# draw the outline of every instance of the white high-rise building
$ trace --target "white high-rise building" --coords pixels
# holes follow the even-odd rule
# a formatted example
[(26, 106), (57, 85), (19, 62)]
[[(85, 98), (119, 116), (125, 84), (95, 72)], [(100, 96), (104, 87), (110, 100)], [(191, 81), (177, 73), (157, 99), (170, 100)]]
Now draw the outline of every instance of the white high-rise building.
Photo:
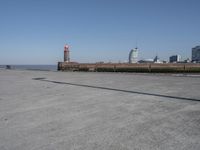
[(138, 55), (138, 49), (136, 46), (136, 48), (131, 50), (129, 54), (129, 63), (137, 63)]
[(200, 46), (195, 46), (197, 47), (192, 48), (192, 61), (195, 62), (193, 61), (197, 62), (200, 62)]

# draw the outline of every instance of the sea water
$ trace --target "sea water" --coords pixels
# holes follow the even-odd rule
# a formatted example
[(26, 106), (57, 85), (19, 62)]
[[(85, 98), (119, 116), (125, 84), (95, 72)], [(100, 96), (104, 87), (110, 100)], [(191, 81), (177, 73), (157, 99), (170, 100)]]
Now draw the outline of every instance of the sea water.
[[(10, 69), (23, 70), (33, 70), (48, 71), (57, 71), (57, 65), (8, 65), (12, 68)], [(6, 65), (4, 65), (4, 68), (6, 68)], [(2, 65), (1, 67), (3, 67)]]

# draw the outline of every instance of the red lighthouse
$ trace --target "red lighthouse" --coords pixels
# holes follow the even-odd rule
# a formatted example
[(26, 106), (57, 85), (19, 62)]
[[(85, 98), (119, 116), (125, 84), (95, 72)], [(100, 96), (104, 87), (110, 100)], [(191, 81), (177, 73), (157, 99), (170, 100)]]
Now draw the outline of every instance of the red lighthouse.
[(70, 62), (69, 50), (69, 46), (66, 44), (65, 43), (64, 50), (64, 62)]

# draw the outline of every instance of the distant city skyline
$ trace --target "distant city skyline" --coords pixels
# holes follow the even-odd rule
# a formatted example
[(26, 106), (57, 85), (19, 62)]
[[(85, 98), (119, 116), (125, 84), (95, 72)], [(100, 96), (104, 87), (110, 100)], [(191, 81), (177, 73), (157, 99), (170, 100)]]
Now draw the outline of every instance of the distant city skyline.
[(83, 0), (5, 0), (1, 0), (0, 5), (0, 16), (1, 20), (0, 29), (0, 64), (57, 64), (57, 62), (63, 60), (63, 46), (68, 43), (69, 47), (71, 61), (84, 62), (97, 62), (102, 61), (109, 62), (128, 61), (129, 52), (137, 46), (139, 49), (138, 56), (138, 60), (143, 59), (154, 58), (157, 54), (161, 60), (168, 60), (171, 55), (180, 55), (184, 59), (191, 58), (191, 51), (193, 47), (200, 45), (200, 41), (199, 37), (200, 33), (199, 26), (200, 26), (199, 13), (200, 0), (151, 0)]

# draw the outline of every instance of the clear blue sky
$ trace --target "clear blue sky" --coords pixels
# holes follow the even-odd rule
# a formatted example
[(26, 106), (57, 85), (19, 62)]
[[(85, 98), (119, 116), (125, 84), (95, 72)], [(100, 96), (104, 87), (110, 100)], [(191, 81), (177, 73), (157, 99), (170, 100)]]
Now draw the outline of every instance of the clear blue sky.
[(66, 42), (70, 45), (71, 60), (80, 62), (113, 61), (118, 62), (118, 60), (122, 61), (127, 61), (129, 51), (136, 46), (136, 41), (139, 48), (139, 59), (152, 58), (157, 54), (162, 59), (168, 60), (169, 55), (179, 54), (184, 58), (191, 58), (191, 48), (200, 44), (200, 13), (199, 9), (200, 5), (200, 0), (0, 0), (0, 64), (55, 64), (59, 61), (63, 61), (63, 47)]

